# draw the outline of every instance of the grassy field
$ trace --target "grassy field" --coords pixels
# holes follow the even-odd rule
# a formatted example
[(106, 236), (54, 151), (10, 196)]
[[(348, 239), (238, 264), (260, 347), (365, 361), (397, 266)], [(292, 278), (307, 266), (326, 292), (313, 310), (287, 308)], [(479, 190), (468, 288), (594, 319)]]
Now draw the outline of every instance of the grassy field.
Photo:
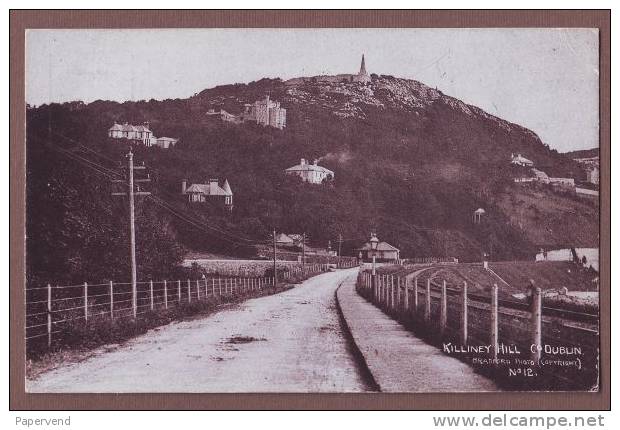
[[(458, 286), (467, 281), (471, 293), (489, 293), (493, 284), (498, 283), (500, 298), (512, 298), (512, 294), (526, 293), (530, 278), (534, 280), (536, 285), (544, 291), (557, 290), (565, 286), (569, 291), (599, 291), (595, 280), (599, 277), (597, 273), (569, 262), (548, 262), (513, 261), (489, 263), (489, 267), (507, 283), (504, 283), (490, 272), (486, 270), (479, 264), (464, 264), (434, 265), (421, 272), (418, 279), (423, 285), (429, 277), (433, 282), (440, 283), (445, 279), (449, 285)], [(424, 268), (424, 266), (384, 266), (379, 269), (380, 273), (402, 276)]]
[(489, 267), (507, 282), (515, 291), (524, 292), (530, 279), (534, 280), (536, 286), (540, 287), (543, 291), (565, 287), (570, 291), (598, 291), (597, 284), (594, 280), (599, 277), (597, 273), (569, 262), (548, 262), (504, 262), (490, 263)]

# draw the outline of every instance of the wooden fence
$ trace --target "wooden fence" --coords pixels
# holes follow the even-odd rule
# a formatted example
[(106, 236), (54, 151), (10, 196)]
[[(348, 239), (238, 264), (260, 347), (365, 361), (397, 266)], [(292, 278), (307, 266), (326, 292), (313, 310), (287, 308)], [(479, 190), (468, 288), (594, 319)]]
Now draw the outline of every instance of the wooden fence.
[[(123, 318), (142, 317), (145, 313), (217, 298), (229, 298), (256, 293), (276, 285), (273, 277), (212, 277), (190, 280), (170, 280), (138, 282), (135, 297), (130, 282), (83, 283), (74, 285), (50, 285), (26, 289), (26, 317), (25, 336), (27, 347), (34, 343), (46, 343), (48, 348), (52, 345), (55, 335), (61, 334), (68, 324), (87, 323), (90, 319), (99, 318), (119, 319)], [(278, 274), (278, 282), (286, 283), (295, 282), (328, 270), (328, 265), (315, 264), (293, 268)]]
[[(488, 298), (470, 294), (466, 281), (458, 286), (450, 285), (444, 280), (437, 283), (427, 279), (423, 286), (418, 282), (418, 278), (379, 274), (373, 276), (370, 272), (360, 271), (357, 284), (357, 292), (393, 317), (420, 329), (426, 335), (442, 342), (449, 341), (462, 346), (471, 345), (492, 345), (489, 358), (495, 362), (499, 359), (510, 357), (531, 360), (532, 365), (545, 374), (546, 381), (556, 380), (558, 385), (566, 389), (588, 389), (597, 383), (599, 330), (561, 318), (545, 315), (540, 288), (534, 290), (532, 300), (526, 311), (502, 306), (502, 301), (498, 300), (498, 285), (493, 285)], [(552, 356), (564, 351), (567, 360), (576, 360), (573, 366), (545, 366)]]

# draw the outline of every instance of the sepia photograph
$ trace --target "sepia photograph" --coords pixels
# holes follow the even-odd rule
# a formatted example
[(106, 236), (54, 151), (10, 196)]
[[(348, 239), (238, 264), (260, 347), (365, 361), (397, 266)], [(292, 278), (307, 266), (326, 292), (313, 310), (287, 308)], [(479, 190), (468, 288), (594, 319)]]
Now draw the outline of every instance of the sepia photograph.
[(258, 28), (28, 29), (25, 34), (26, 274), (23, 327), (15, 327), (25, 344), (25, 389), (27, 393), (380, 393), (597, 392), (601, 389), (600, 330), (600, 183), (604, 180), (599, 153), (599, 28), (438, 28)]

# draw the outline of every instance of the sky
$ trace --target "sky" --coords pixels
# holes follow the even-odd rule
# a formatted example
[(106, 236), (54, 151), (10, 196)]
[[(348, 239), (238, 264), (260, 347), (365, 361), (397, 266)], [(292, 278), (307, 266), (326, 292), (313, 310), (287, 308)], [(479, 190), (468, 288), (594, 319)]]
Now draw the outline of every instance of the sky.
[(479, 107), (494, 115), (529, 128), (539, 135), (542, 141), (560, 152), (598, 147), (598, 31), (594, 29), (152, 29), (141, 30), (28, 30), (26, 38), (26, 102), (35, 105), (52, 102), (108, 100), (116, 101), (185, 98), (213, 86), (235, 83), (246, 83), (266, 77), (287, 79), (292, 77), (357, 72), (364, 52), (368, 72), (418, 80), (447, 94)]

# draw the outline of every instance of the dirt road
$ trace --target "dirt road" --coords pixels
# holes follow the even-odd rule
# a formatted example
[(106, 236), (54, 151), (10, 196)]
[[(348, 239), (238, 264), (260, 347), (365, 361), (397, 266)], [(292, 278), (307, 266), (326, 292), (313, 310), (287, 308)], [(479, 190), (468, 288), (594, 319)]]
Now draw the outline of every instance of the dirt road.
[(335, 302), (335, 290), (344, 279), (355, 274), (356, 268), (317, 276), (290, 290), (276, 295), (249, 300), (231, 309), (222, 311), (205, 318), (171, 324), (152, 331), (123, 345), (114, 351), (100, 354), (83, 362), (59, 368), (39, 376), (36, 380), (27, 382), (28, 391), (33, 392), (246, 392), (359, 392), (368, 390), (343, 334)]

